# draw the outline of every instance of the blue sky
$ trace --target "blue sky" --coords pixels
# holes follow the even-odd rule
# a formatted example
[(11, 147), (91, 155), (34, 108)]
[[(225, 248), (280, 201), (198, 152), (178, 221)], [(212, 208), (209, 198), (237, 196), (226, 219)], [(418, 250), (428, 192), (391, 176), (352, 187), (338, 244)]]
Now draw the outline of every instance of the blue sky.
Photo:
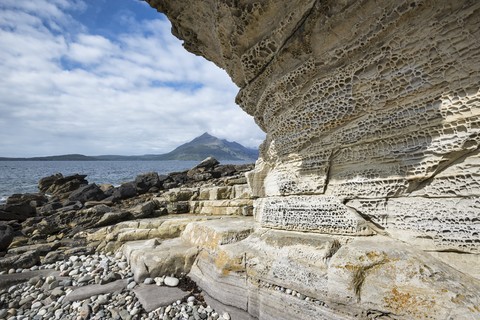
[(90, 155), (109, 154), (146, 154), (167, 152), (205, 132), (251, 147), (258, 147), (265, 135), (255, 124), (254, 120), (233, 103), (238, 90), (225, 72), (211, 63), (184, 50), (180, 41), (171, 35), (169, 21), (141, 0), (0, 0), (0, 156), (22, 157), (74, 153)]

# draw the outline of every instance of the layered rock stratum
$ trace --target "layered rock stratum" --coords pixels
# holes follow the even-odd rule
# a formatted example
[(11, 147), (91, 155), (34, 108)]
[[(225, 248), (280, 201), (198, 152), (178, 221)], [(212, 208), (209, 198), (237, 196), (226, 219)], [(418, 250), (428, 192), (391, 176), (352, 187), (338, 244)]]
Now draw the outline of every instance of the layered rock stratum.
[[(190, 1), (146, 0), (151, 6), (166, 14), (172, 23), (172, 33), (184, 41), (185, 48), (212, 61), (225, 70), (240, 89), (236, 101), (267, 134), (256, 169), (247, 176), (255, 199), (256, 231), (247, 239), (200, 254), (191, 272), (209, 279), (208, 293), (221, 302), (248, 312), (249, 317), (264, 319), (415, 318), (451, 319), (472, 319), (480, 317), (480, 258), (480, 160), (479, 156), (480, 130), (480, 1), (397, 1), (351, 0), (335, 1), (303, 0), (281, 1), (218, 0)], [(301, 302), (269, 291), (271, 287), (290, 288), (320, 303)], [(287, 303), (291, 306), (291, 313), (279, 313), (278, 306)], [(223, 294), (221, 290), (242, 295), (242, 299)]]

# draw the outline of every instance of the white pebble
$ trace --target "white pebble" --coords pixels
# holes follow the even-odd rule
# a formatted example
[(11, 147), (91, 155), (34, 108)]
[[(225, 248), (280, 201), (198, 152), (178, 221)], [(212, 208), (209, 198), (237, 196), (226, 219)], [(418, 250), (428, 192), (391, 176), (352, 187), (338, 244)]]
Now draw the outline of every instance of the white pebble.
[(162, 286), (164, 283), (164, 278), (162, 277), (156, 277), (154, 280), (157, 286)]
[(164, 284), (171, 287), (175, 287), (178, 286), (179, 282), (179, 279), (175, 278), (176, 277), (172, 277), (167, 276), (164, 280)]

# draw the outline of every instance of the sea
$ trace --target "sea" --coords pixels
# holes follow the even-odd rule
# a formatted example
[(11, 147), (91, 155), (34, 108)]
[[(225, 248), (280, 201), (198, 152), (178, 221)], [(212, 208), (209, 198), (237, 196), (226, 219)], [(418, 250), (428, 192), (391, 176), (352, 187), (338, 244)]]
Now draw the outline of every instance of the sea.
[[(38, 192), (38, 181), (42, 178), (57, 173), (61, 173), (65, 176), (75, 174), (85, 174), (89, 183), (95, 183), (99, 184), (106, 183), (118, 186), (124, 182), (133, 181), (137, 175), (148, 172), (156, 172), (159, 174), (166, 174), (190, 169), (197, 165), (200, 161), (181, 161), (173, 160), (171, 161), (0, 161), (0, 204), (4, 203), (9, 196), (16, 193), (33, 193)], [(249, 162), (241, 161), (225, 161), (220, 164), (244, 164)]]

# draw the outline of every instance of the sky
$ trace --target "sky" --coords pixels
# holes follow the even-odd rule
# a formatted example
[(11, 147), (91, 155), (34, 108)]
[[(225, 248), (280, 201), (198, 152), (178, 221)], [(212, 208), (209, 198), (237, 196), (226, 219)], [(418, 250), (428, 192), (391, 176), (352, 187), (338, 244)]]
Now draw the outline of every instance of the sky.
[(88, 155), (118, 154), (133, 155), (166, 153), (206, 132), (223, 139), (238, 142), (248, 147), (258, 147), (265, 135), (254, 122), (234, 101), (238, 89), (232, 82), (226, 72), (203, 58), (187, 52), (180, 41), (171, 34), (169, 21), (142, 0), (0, 0), (0, 157), (27, 157), (78, 153)]

